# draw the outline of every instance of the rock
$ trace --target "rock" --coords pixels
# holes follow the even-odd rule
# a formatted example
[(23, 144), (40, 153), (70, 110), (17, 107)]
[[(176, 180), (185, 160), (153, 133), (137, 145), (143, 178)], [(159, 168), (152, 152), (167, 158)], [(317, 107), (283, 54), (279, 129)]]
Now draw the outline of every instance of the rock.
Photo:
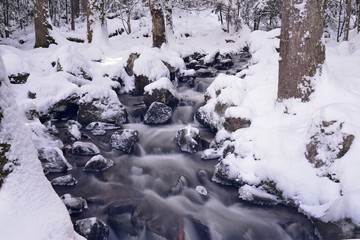
[(153, 102), (150, 106), (144, 117), (144, 122), (148, 124), (161, 124), (166, 122), (170, 119), (172, 115), (172, 111), (171, 107), (159, 102)]
[(12, 74), (8, 76), (10, 81), (10, 83), (15, 84), (22, 84), (26, 83), (27, 80), (30, 74), (25, 72), (21, 73), (19, 73), (15, 75), (16, 74)]
[(80, 131), (78, 126), (75, 124), (71, 124), (73, 125), (69, 125), (67, 131), (67, 135), (69, 135), (72, 141), (80, 140), (82, 135)]
[(154, 82), (151, 83), (146, 86), (145, 85), (144, 92), (145, 90), (144, 97), (144, 101), (146, 106), (148, 107), (154, 102), (160, 102), (165, 104), (173, 108), (176, 107), (179, 102), (179, 99), (178, 99), (176, 90), (172, 83), (168, 78), (164, 77), (163, 77)]
[(127, 63), (126, 67), (125, 65), (125, 69), (126, 73), (130, 76), (133, 76), (134, 74), (133, 70), (134, 66), (134, 64), (135, 60), (139, 58), (140, 54), (136, 53), (131, 53), (129, 56)]
[(72, 186), (77, 184), (77, 180), (70, 174), (67, 175), (58, 177), (51, 180), (51, 184), (54, 186)]
[(109, 233), (109, 229), (104, 222), (94, 217), (90, 218), (87, 218), (75, 221), (75, 226), (74, 228), (76, 232), (83, 236), (88, 240), (107, 240), (108, 238)]
[(230, 107), (225, 110), (224, 118), (225, 116), (225, 121), (223, 125), (224, 125), (225, 130), (230, 131), (228, 132), (233, 132), (241, 128), (245, 128), (250, 127), (251, 123), (251, 119), (253, 115), (251, 110), (245, 107)]
[(126, 237), (130, 236), (130, 239), (133, 235), (133, 237), (138, 236), (138, 234), (135, 228), (132, 223), (131, 218), (131, 214), (120, 214), (118, 215), (113, 215), (108, 217), (108, 221), (110, 226), (114, 229), (119, 239), (126, 239)]
[(196, 71), (192, 69), (188, 70), (180, 70), (177, 77), (178, 77), (179, 82), (187, 82), (191, 88), (192, 87), (193, 87), (195, 82), (196, 76)]
[(57, 50), (56, 49), (55, 55), (52, 62), (54, 63), (52, 67), (55, 67), (57, 71), (64, 71), (74, 76), (88, 80), (92, 81), (92, 75), (90, 71), (90, 65), (80, 52), (78, 52), (76, 48), (74, 46), (70, 45), (63, 45), (65, 46), (61, 47)]
[(208, 78), (215, 77), (217, 72), (217, 70), (213, 68), (202, 68), (196, 71), (196, 76), (202, 78)]
[(67, 208), (69, 213), (70, 214), (75, 213), (79, 213), (88, 208), (86, 200), (80, 197), (75, 196), (71, 194), (65, 194), (60, 197), (63, 202)]
[(100, 151), (96, 145), (92, 143), (76, 141), (76, 142), (73, 143), (71, 152), (72, 152), (73, 155), (80, 155), (87, 156), (96, 155), (100, 153)]
[(349, 150), (352, 144), (355, 137), (351, 134), (346, 133), (342, 131), (344, 123), (334, 120), (328, 121), (323, 121), (319, 123), (314, 123), (310, 128), (308, 135), (311, 135), (309, 143), (306, 146), (306, 150), (305, 155), (309, 162), (313, 164), (317, 168), (325, 166), (329, 167), (335, 160), (340, 158), (344, 156)]
[(197, 185), (195, 189), (200, 195), (207, 196), (208, 193), (205, 187), (203, 186), (198, 185), (198, 187)]
[(77, 129), (81, 129), (82, 127), (82, 125), (78, 122), (74, 120), (68, 120), (65, 125), (65, 126), (69, 127), (68, 126), (75, 125), (79, 128)]
[(40, 115), (40, 119), (43, 123), (47, 120), (53, 119), (57, 119), (59, 120), (65, 118), (69, 118), (76, 117), (79, 107), (79, 98), (77, 95), (73, 94), (73, 95), (69, 96), (64, 99), (63, 99), (51, 106), (47, 112), (41, 112)]
[(211, 149), (205, 149), (202, 154), (201, 157), (201, 159), (206, 160), (212, 160), (221, 158), (223, 156), (223, 152), (222, 150), (210, 148)]
[(194, 153), (201, 149), (199, 144), (201, 140), (200, 137), (199, 130), (189, 125), (179, 130), (178, 131), (175, 138), (182, 151), (192, 153)]
[(47, 174), (51, 172), (63, 172), (72, 169), (71, 165), (69, 164), (65, 158), (61, 149), (57, 147), (45, 147), (47, 148), (42, 148), (38, 149), (38, 153), (39, 161), (40, 159), (45, 174)]
[(144, 87), (149, 84), (150, 84), (150, 82), (149, 78), (143, 75), (135, 75), (135, 87), (132, 93), (136, 95), (142, 95), (144, 92)]
[(220, 62), (214, 65), (214, 68), (217, 70), (228, 70), (234, 66), (234, 62), (230, 59), (222, 59), (224, 60), (220, 60)]
[(96, 98), (88, 97), (84, 96), (84, 97), (80, 99), (80, 103), (77, 115), (79, 122), (83, 124), (88, 124), (92, 122), (99, 122), (114, 123), (120, 125), (127, 121), (127, 113), (125, 107), (116, 99), (112, 99), (109, 97)]
[(255, 203), (258, 204), (276, 205), (276, 204), (280, 203), (280, 199), (275, 195), (271, 194), (267, 192), (263, 189), (252, 186), (245, 184), (245, 185), (240, 187), (239, 190), (239, 198), (246, 201), (250, 201)]
[(106, 123), (100, 122), (92, 122), (86, 126), (86, 130), (90, 130), (93, 135), (99, 135), (101, 136), (106, 134), (106, 130), (112, 130), (119, 129), (120, 127), (115, 125), (115, 124)]
[(121, 150), (126, 153), (131, 153), (134, 151), (134, 147), (135, 143), (139, 140), (138, 135), (138, 131), (130, 129), (123, 129), (125, 130), (120, 130), (114, 133), (111, 137), (110, 143), (112, 147), (117, 149)]
[(187, 186), (187, 181), (185, 177), (184, 176), (180, 176), (176, 182), (172, 187), (171, 185), (170, 192), (172, 194), (179, 194), (184, 188), (185, 187)]
[(87, 172), (100, 172), (105, 170), (109, 168), (114, 165), (114, 162), (112, 160), (104, 158), (102, 155), (97, 155), (93, 157), (85, 164), (85, 165), (83, 170)]
[(218, 50), (215, 51), (209, 54), (204, 57), (204, 64), (206, 64), (208, 66), (212, 66), (218, 62), (219, 61), (220, 51)]

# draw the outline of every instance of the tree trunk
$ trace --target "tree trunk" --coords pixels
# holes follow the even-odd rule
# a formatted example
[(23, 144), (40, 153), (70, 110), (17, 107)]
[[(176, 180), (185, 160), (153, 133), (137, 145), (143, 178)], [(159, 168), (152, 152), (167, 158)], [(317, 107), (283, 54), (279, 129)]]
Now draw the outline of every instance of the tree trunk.
[(346, 9), (345, 22), (344, 37), (344, 41), (348, 41), (349, 39), (350, 24), (351, 12), (352, 7), (351, 4), (352, 4), (351, 0), (346, 0)]
[(39, 47), (43, 47), (47, 48), (50, 44), (55, 43), (55, 41), (51, 36), (49, 31), (53, 29), (51, 25), (48, 21), (49, 16), (48, 11), (48, 4), (47, 0), (36, 0), (35, 7), (35, 18), (34, 22), (35, 26), (35, 48)]
[(71, 1), (71, 30), (74, 31), (75, 31), (75, 27), (76, 11), (76, 1), (72, 0)]
[(166, 24), (167, 30), (168, 30), (173, 33), (174, 29), (173, 24), (173, 1), (171, 0), (165, 0), (164, 2), (164, 6), (165, 14)]
[[(313, 90), (313, 86), (311, 80), (325, 59), (325, 49), (321, 41), (323, 30), (323, 5), (317, 0), (294, 0), (292, 1), (283, 1), (282, 30), (281, 28), (280, 45), (279, 76), (278, 91), (278, 99), (281, 100), (293, 98), (297, 98), (303, 101), (309, 101), (309, 97)], [(304, 9), (300, 9), (301, 4), (303, 4)]]
[(88, 4), (86, 13), (87, 19), (87, 32), (88, 42), (90, 43), (94, 41), (107, 41), (108, 37), (106, 19), (106, 15), (104, 9), (104, 0), (87, 0), (87, 4)]
[(161, 0), (149, 0), (150, 14), (151, 12), (152, 20), (152, 29), (153, 47), (157, 47), (159, 48), (166, 42), (165, 23), (164, 19), (164, 15), (162, 9)]

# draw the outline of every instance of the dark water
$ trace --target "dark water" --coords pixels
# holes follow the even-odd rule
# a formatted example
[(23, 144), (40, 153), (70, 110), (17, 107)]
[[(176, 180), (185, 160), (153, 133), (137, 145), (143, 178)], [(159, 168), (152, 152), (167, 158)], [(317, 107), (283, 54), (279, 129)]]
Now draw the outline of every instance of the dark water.
[[(85, 140), (96, 144), (104, 157), (111, 159), (115, 162), (114, 166), (101, 173), (89, 173), (83, 172), (83, 167), (90, 157), (86, 156), (76, 156), (66, 152), (65, 156), (75, 168), (69, 172), (78, 180), (78, 184), (74, 186), (58, 186), (54, 187), (59, 195), (70, 193), (88, 200), (88, 209), (81, 213), (71, 215), (73, 221), (88, 217), (97, 217), (106, 223), (110, 229), (109, 240), (126, 239), (237, 239), (256, 240), (267, 239), (271, 240), (292, 239), (318, 239), (311, 221), (294, 209), (283, 206), (256, 206), (239, 200), (237, 189), (213, 183), (211, 179), (217, 160), (201, 161), (201, 152), (190, 154), (181, 152), (174, 140), (177, 131), (188, 123), (200, 130), (200, 134), (206, 142), (210, 142), (215, 135), (194, 121), (194, 112), (203, 102), (203, 92), (213, 79), (196, 79), (197, 83), (193, 90), (183, 85), (178, 88), (182, 98), (181, 104), (175, 110), (170, 124), (154, 126), (143, 125), (141, 119), (144, 109), (142, 97), (123, 95), (119, 96), (120, 100), (127, 108), (129, 115), (129, 123), (122, 126), (124, 128), (135, 129), (139, 131), (139, 142), (136, 144), (134, 154), (125, 154), (119, 150), (112, 148), (109, 143), (110, 137), (114, 130), (108, 132), (103, 136), (93, 136), (90, 131), (82, 129), (82, 133), (88, 135), (91, 139)], [(66, 143), (66, 131), (65, 122), (57, 122), (56, 125), (60, 131), (60, 138)], [(194, 189), (198, 186), (204, 186), (209, 193), (205, 196), (200, 194)], [(50, 180), (62, 174), (48, 174)]]

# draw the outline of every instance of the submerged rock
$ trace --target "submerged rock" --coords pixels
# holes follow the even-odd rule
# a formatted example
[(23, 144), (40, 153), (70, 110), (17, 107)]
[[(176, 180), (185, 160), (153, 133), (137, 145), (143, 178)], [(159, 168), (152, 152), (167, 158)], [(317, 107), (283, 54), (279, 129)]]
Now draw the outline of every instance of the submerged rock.
[(170, 119), (172, 115), (172, 111), (171, 107), (159, 102), (153, 102), (150, 106), (144, 117), (144, 122), (148, 124), (161, 124), (166, 122)]
[(38, 156), (40, 160), (45, 174), (47, 174), (51, 172), (63, 172), (72, 169), (71, 165), (69, 164), (63, 155), (62, 150), (57, 147), (45, 147), (47, 148), (42, 148), (38, 149)]
[(114, 165), (114, 162), (112, 160), (104, 158), (102, 155), (97, 155), (93, 157), (85, 164), (85, 165), (83, 170), (87, 172), (100, 172), (105, 170), (109, 168)]
[(86, 238), (88, 240), (107, 240), (108, 238), (109, 233), (109, 229), (106, 224), (102, 221), (94, 217), (90, 218), (87, 218), (75, 221), (75, 231)]
[(51, 179), (51, 184), (54, 186), (72, 186), (77, 184), (77, 180), (70, 174), (62, 176), (53, 179), (52, 181)]
[(127, 129), (123, 129), (125, 130), (120, 130), (116, 132), (111, 136), (110, 143), (112, 147), (117, 149), (121, 150), (126, 153), (131, 153), (134, 151), (134, 147), (135, 143), (139, 140), (138, 136), (138, 132), (137, 130)]
[(180, 176), (176, 182), (172, 187), (171, 185), (170, 192), (172, 194), (179, 194), (184, 188), (185, 187), (187, 186), (187, 181), (185, 177), (184, 176)]
[(195, 190), (201, 195), (207, 196), (208, 193), (205, 187), (203, 186), (197, 185), (199, 186), (196, 186)]
[(200, 150), (200, 140), (201, 142), (199, 131), (197, 128), (191, 127), (190, 125), (183, 128), (178, 131), (175, 138), (182, 151), (192, 153), (194, 153)]
[(96, 145), (92, 143), (76, 141), (76, 142), (73, 143), (71, 152), (75, 155), (80, 155), (87, 156), (96, 155), (100, 153), (100, 151)]
[(75, 196), (71, 194), (65, 194), (60, 197), (63, 202), (67, 208), (69, 213), (71, 214), (74, 213), (79, 213), (81, 212), (88, 207), (87, 204), (86, 200), (80, 197)]

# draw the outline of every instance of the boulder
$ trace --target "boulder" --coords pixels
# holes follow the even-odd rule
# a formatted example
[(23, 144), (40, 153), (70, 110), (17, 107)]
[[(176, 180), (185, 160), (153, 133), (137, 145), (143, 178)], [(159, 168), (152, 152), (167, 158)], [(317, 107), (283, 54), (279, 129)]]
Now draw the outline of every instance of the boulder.
[(101, 155), (97, 155), (93, 157), (85, 164), (85, 165), (83, 170), (87, 172), (100, 172), (105, 170), (109, 168), (114, 165), (114, 162), (112, 160), (108, 159), (107, 159)]
[(79, 97), (75, 94), (73, 94), (61, 100), (54, 104), (49, 108), (47, 112), (41, 112), (40, 115), (40, 119), (43, 123), (47, 120), (53, 119), (57, 119), (59, 120), (65, 118), (69, 118), (76, 117), (79, 107)]
[(87, 156), (96, 155), (100, 153), (100, 151), (96, 145), (92, 143), (87, 142), (75, 141), (72, 146), (71, 153), (74, 155), (80, 155)]
[(109, 229), (106, 224), (102, 221), (94, 217), (90, 218), (87, 218), (75, 221), (75, 228), (74, 226), (75, 231), (84, 237), (88, 240), (107, 240), (108, 238), (109, 233)]
[(154, 102), (160, 102), (165, 104), (173, 108), (176, 107), (179, 102), (179, 99), (178, 99), (176, 90), (172, 83), (167, 77), (163, 77), (147, 85), (144, 89), (145, 93), (144, 94), (144, 101), (146, 106), (148, 107)]
[(147, 124), (160, 124), (165, 123), (170, 119), (172, 115), (172, 111), (171, 107), (159, 102), (153, 102), (150, 106), (144, 117), (144, 122)]
[(233, 132), (241, 128), (245, 128), (250, 127), (251, 123), (251, 119), (253, 115), (251, 110), (249, 108), (243, 107), (231, 107), (227, 108), (224, 115), (225, 119), (225, 121), (223, 125), (226, 131)]
[(63, 172), (72, 169), (71, 165), (69, 164), (65, 158), (61, 149), (57, 147), (44, 147), (46, 148), (42, 148), (38, 149), (38, 153), (39, 161), (40, 159), (45, 174), (47, 174), (51, 172)]
[(125, 108), (117, 99), (113, 99), (109, 97), (93, 98), (84, 96), (80, 101), (77, 117), (79, 122), (83, 124), (88, 124), (92, 122), (97, 122), (97, 121), (101, 122), (114, 123), (120, 125), (127, 121), (127, 113)]
[(352, 144), (355, 137), (351, 134), (342, 131), (344, 123), (336, 120), (332, 120), (326, 121), (324, 120), (319, 123), (313, 124), (309, 130), (310, 140), (306, 146), (306, 150), (305, 155), (309, 162), (313, 164), (317, 168), (325, 166), (330, 166), (335, 160), (340, 158), (344, 156), (349, 150)]
[(196, 76), (202, 78), (211, 78), (216, 76), (217, 70), (214, 68), (208, 67), (210, 68), (201, 68), (196, 71)]
[(86, 126), (86, 130), (90, 130), (93, 135), (97, 135), (101, 136), (106, 134), (106, 130), (112, 130), (119, 129), (120, 127), (115, 125), (115, 124), (106, 123), (100, 122), (92, 122)]
[(54, 186), (72, 186), (77, 184), (77, 180), (70, 174), (62, 176), (53, 179), (52, 181), (51, 179), (51, 184)]
[(125, 130), (120, 130), (114, 133), (111, 137), (110, 143), (112, 147), (117, 149), (121, 150), (126, 153), (132, 153), (134, 150), (135, 143), (139, 140), (138, 135), (138, 131), (130, 129), (123, 129)]
[(178, 77), (179, 82), (186, 82), (189, 86), (190, 87), (194, 87), (195, 83), (196, 75), (196, 71), (192, 69), (188, 70), (180, 70), (177, 77)]
[(88, 208), (86, 200), (80, 197), (75, 196), (71, 194), (65, 194), (60, 197), (63, 202), (67, 208), (69, 213), (70, 214), (75, 213), (79, 213)]
[(178, 131), (175, 138), (182, 151), (192, 153), (194, 153), (200, 150), (200, 140), (201, 142), (199, 131), (197, 128), (191, 127), (190, 125), (178, 130)]

